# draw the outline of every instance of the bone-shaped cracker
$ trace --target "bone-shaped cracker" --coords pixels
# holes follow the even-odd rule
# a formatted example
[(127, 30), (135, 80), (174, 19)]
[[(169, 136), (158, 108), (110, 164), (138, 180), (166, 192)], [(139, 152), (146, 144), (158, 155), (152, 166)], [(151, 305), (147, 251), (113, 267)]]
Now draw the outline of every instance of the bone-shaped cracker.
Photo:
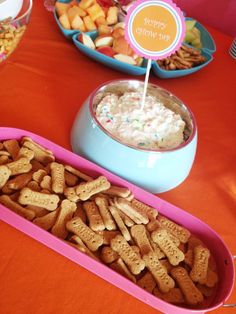
[(150, 220), (152, 221), (148, 221), (150, 222), (146, 225), (147, 229), (150, 233), (157, 229), (161, 226), (158, 220)]
[(52, 234), (62, 239), (65, 239), (67, 236), (69, 232), (68, 231), (66, 228), (66, 223), (71, 220), (76, 209), (76, 205), (75, 203), (68, 200), (63, 200), (61, 203), (59, 212), (57, 216), (57, 218), (54, 225), (51, 230)]
[(118, 234), (121, 234), (120, 231), (116, 230), (104, 230), (102, 231), (98, 231), (97, 233), (102, 236), (103, 240), (103, 244), (106, 245), (110, 245), (110, 243), (111, 239), (115, 238)]
[(21, 158), (15, 161), (11, 162), (7, 164), (8, 168), (11, 170), (11, 175), (16, 175), (29, 172), (32, 168), (32, 166), (28, 159), (24, 157), (21, 157)]
[(161, 292), (165, 293), (172, 289), (175, 285), (175, 283), (173, 279), (169, 276), (166, 269), (160, 262), (155, 252), (150, 252), (142, 257), (145, 262), (146, 266), (153, 276), (156, 281)]
[(125, 198), (129, 196), (131, 192), (130, 191), (128, 188), (126, 188), (115, 186), (112, 185), (108, 190), (104, 191), (104, 193), (112, 196), (116, 196)]
[(110, 185), (110, 184), (106, 177), (102, 176), (101, 176), (96, 179), (92, 181), (84, 183), (79, 184), (76, 189), (76, 192), (80, 199), (84, 201), (87, 200), (93, 195), (103, 191), (109, 189)]
[(117, 207), (117, 210), (120, 216), (124, 223), (127, 227), (131, 227), (135, 224), (134, 221), (123, 212), (119, 209)]
[(92, 230), (85, 224), (83, 222), (79, 217), (75, 217), (66, 224), (66, 228), (73, 233), (79, 236), (81, 239), (87, 246), (91, 251), (96, 251), (103, 243), (103, 237), (98, 234), (97, 234)]
[(116, 236), (116, 237), (111, 240), (111, 248), (118, 253), (123, 260), (129, 268), (131, 272), (132, 273), (137, 275), (138, 274), (145, 268), (145, 264), (144, 262), (138, 255), (130, 246), (123, 236), (119, 235)]
[(34, 223), (45, 230), (47, 230), (51, 229), (54, 225), (56, 221), (58, 215), (59, 209), (59, 208), (43, 216), (35, 218), (33, 221)]
[(77, 203), (77, 205), (76, 203), (77, 207), (73, 217), (80, 217), (83, 222), (86, 223), (87, 219), (87, 217), (82, 205), (82, 203)]
[(30, 162), (34, 157), (34, 152), (31, 150), (25, 147), (21, 147), (18, 153), (18, 155), (16, 159), (18, 159), (22, 157), (23, 157), (27, 158)]
[(9, 189), (15, 190), (19, 190), (26, 186), (31, 180), (32, 176), (32, 173), (30, 172), (28, 173), (24, 173), (14, 177), (14, 178), (8, 181), (6, 185)]
[(190, 274), (191, 279), (195, 282), (199, 282), (201, 284), (205, 284), (207, 280), (207, 276), (208, 266), (210, 254), (209, 250), (201, 245), (199, 245), (194, 248), (193, 265)]
[(72, 166), (66, 165), (65, 168), (68, 172), (85, 181), (93, 181), (94, 179), (86, 174), (85, 174), (77, 169), (73, 168)]
[(41, 188), (36, 181), (30, 181), (27, 185), (28, 188), (34, 191), (38, 191), (37, 192), (41, 191)]
[(167, 231), (164, 229), (160, 228), (152, 232), (151, 236), (153, 241), (158, 244), (158, 245), (163, 252), (164, 252), (167, 257), (169, 261), (172, 265), (177, 266), (180, 262), (184, 260), (185, 256), (183, 252), (180, 250), (178, 248), (174, 243), (169, 236)]
[(132, 203), (122, 198), (115, 198), (115, 205), (123, 212), (132, 219), (135, 223), (140, 224), (147, 224), (149, 220), (148, 219), (145, 213), (139, 212), (137, 208), (131, 204)]
[(23, 205), (33, 205), (37, 206), (42, 207), (50, 211), (52, 211), (56, 209), (60, 200), (59, 196), (54, 194), (47, 194), (38, 192), (31, 190), (28, 188), (23, 188), (21, 191), (19, 199), (19, 203)]
[(107, 230), (116, 230), (116, 225), (113, 219), (109, 210), (109, 205), (107, 199), (104, 197), (98, 196), (95, 198), (95, 202), (98, 207), (103, 220), (105, 226)]
[(7, 140), (3, 142), (3, 145), (5, 148), (10, 154), (13, 160), (15, 160), (17, 158), (19, 150), (20, 150), (20, 147), (18, 141), (15, 139), (9, 139), (11, 140)]
[(55, 160), (55, 158), (50, 150), (46, 149), (37, 143), (32, 140), (31, 138), (27, 137), (23, 137), (22, 143), (23, 141), (23, 146), (33, 151), (34, 153), (34, 158), (38, 161), (45, 165)]
[(51, 170), (52, 184), (52, 188), (53, 192), (62, 194), (65, 186), (65, 180), (64, 167), (63, 165), (56, 162), (52, 162), (50, 166)]
[(79, 200), (79, 196), (76, 193), (76, 189), (73, 187), (67, 187), (69, 188), (65, 188), (64, 193), (65, 196), (68, 200), (76, 202)]
[(130, 241), (131, 237), (129, 231), (123, 221), (120, 215), (119, 214), (118, 210), (113, 206), (109, 206), (109, 209), (119, 229), (126, 240), (126, 241)]
[(52, 179), (49, 175), (45, 175), (40, 183), (40, 187), (43, 189), (50, 191), (52, 191)]
[(6, 166), (5, 165), (1, 165), (0, 168), (0, 189), (6, 184), (11, 174), (11, 170)]
[(65, 171), (64, 176), (65, 174), (65, 180), (66, 186), (70, 187), (74, 187), (78, 182), (78, 177), (71, 173), (66, 170)]
[(142, 255), (148, 254), (149, 252), (153, 251), (153, 249), (151, 245), (147, 236), (147, 232), (146, 229), (144, 225), (135, 225), (130, 228), (131, 234), (135, 242), (138, 246)]
[(197, 288), (189, 276), (187, 272), (187, 270), (182, 267), (176, 267), (171, 270), (171, 274), (172, 276), (176, 281), (178, 285), (183, 293), (186, 300), (188, 304), (193, 305), (195, 305), (202, 302), (204, 299), (202, 294)]
[(181, 241), (179, 242), (185, 243), (187, 242), (190, 236), (190, 232), (185, 228), (162, 216), (158, 216), (158, 220), (163, 228), (166, 229), (176, 237)]
[(158, 211), (154, 208), (151, 207), (136, 199), (133, 199), (131, 202), (132, 205), (134, 206), (142, 213), (146, 216), (147, 216), (149, 220), (151, 220), (156, 219), (156, 218), (158, 215)]
[(32, 177), (34, 181), (37, 181), (35, 182), (39, 183), (43, 180), (44, 176), (48, 175), (47, 174), (47, 172), (43, 169), (38, 169), (38, 170), (34, 172)]
[(98, 208), (95, 202), (93, 201), (87, 201), (83, 203), (83, 206), (87, 215), (87, 216), (89, 223), (89, 227), (94, 231), (101, 231), (105, 229), (105, 225), (104, 224)]
[(10, 197), (6, 195), (1, 195), (0, 198), (0, 203), (4, 205), (9, 208), (16, 213), (25, 218), (28, 220), (33, 220), (35, 216), (35, 214), (33, 210), (27, 209), (23, 207), (17, 203), (13, 201), (12, 201)]

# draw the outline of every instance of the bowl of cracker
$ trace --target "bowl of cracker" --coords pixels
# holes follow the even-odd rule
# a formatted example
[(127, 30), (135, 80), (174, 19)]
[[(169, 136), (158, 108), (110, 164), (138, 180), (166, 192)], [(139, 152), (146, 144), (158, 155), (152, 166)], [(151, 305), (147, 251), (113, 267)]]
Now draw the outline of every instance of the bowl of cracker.
[[(100, 277), (162, 313), (179, 314), (202, 314), (216, 309), (224, 304), (232, 291), (234, 280), (234, 267), (232, 255), (221, 237), (200, 219), (119, 177), (99, 166), (83, 158), (44, 138), (25, 130), (10, 128), (0, 128), (0, 219)], [(75, 271), (81, 271), (80, 267)]]
[(136, 80), (116, 80), (104, 84), (99, 87), (88, 97), (75, 119), (71, 134), (71, 141), (73, 151), (130, 181), (154, 193), (160, 193), (174, 188), (186, 179), (193, 164), (197, 145), (197, 128), (194, 116), (184, 103), (171, 93), (153, 84), (148, 84), (144, 107), (142, 108), (141, 104), (144, 82)]
[[(23, 36), (28, 25), (32, 9), (33, 4), (33, 0), (23, 0), (20, 6), (15, 5), (20, 1), (14, 1), (15, 7), (9, 8), (5, 13), (2, 20), (0, 17), (0, 63), (7, 59), (16, 48), (21, 40)], [(0, 3), (0, 11), (1, 9), (1, 5), (9, 2), (10, 1), (4, 1)], [(18, 9), (14, 11), (15, 8), (19, 8)]]

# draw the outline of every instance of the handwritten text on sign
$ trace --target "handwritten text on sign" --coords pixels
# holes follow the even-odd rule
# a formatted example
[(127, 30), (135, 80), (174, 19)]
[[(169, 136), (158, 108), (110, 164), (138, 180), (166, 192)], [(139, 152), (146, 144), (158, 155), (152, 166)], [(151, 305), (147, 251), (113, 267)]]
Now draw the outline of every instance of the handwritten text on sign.
[(183, 15), (180, 9), (170, 0), (137, 0), (128, 11), (125, 21), (126, 25), (125, 32), (125, 36), (128, 42), (138, 55), (155, 60), (163, 58), (168, 56), (175, 52), (180, 46), (183, 40), (185, 32), (185, 23)]
[[(158, 51), (166, 49), (175, 38), (176, 36), (176, 30), (175, 21), (171, 14), (166, 10), (159, 7), (157, 11), (156, 6), (150, 6), (145, 8), (144, 8), (138, 13), (133, 21), (132, 30), (133, 35), (136, 42), (150, 51)], [(150, 41), (150, 39), (155, 39), (154, 41)]]

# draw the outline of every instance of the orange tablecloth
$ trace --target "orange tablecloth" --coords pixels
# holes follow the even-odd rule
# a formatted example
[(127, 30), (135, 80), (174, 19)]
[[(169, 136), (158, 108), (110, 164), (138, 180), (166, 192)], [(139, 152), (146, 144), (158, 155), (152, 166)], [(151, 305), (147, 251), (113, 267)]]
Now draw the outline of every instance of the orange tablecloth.
[[(5, 126), (21, 128), (34, 132), (70, 149), (69, 135), (73, 120), (80, 106), (92, 90), (104, 81), (120, 78), (127, 78), (128, 76), (96, 63), (80, 53), (60, 32), (51, 13), (47, 12), (40, 1), (35, 1), (30, 25), (19, 47), (4, 66), (0, 66), (0, 126)], [(236, 150), (235, 146), (236, 130), (236, 62), (227, 54), (232, 38), (210, 28), (209, 29), (216, 42), (217, 48), (213, 62), (203, 70), (188, 77), (169, 80), (162, 80), (151, 75), (151, 81), (171, 91), (189, 105), (196, 117), (199, 133), (198, 151), (192, 171), (187, 180), (178, 187), (160, 196), (202, 219), (221, 235), (231, 250), (232, 254), (236, 254)], [(140, 313), (153, 314), (158, 312), (122, 291), (13, 228), (0, 221), (0, 314), (6, 314), (77, 313), (142, 314)], [(228, 309), (221, 308), (213, 312), (225, 314), (235, 312)], [(236, 303), (236, 288), (227, 303)]]

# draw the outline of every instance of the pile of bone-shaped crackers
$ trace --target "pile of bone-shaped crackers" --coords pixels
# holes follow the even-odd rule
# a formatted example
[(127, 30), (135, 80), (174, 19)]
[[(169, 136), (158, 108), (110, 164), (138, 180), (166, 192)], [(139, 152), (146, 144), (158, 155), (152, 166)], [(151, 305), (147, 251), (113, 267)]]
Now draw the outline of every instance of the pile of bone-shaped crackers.
[(8, 208), (65, 241), (70, 245), (95, 259), (100, 261), (156, 296), (168, 302), (185, 306), (198, 306), (204, 303), (214, 292), (218, 279), (216, 267), (209, 250), (202, 242), (185, 228), (159, 214), (157, 210), (137, 200), (128, 188), (111, 185), (105, 176), (100, 176), (95, 179), (79, 170), (55, 160), (53, 153), (35, 142), (30, 137), (24, 137), (20, 140), (11, 139), (0, 142), (0, 202)]

